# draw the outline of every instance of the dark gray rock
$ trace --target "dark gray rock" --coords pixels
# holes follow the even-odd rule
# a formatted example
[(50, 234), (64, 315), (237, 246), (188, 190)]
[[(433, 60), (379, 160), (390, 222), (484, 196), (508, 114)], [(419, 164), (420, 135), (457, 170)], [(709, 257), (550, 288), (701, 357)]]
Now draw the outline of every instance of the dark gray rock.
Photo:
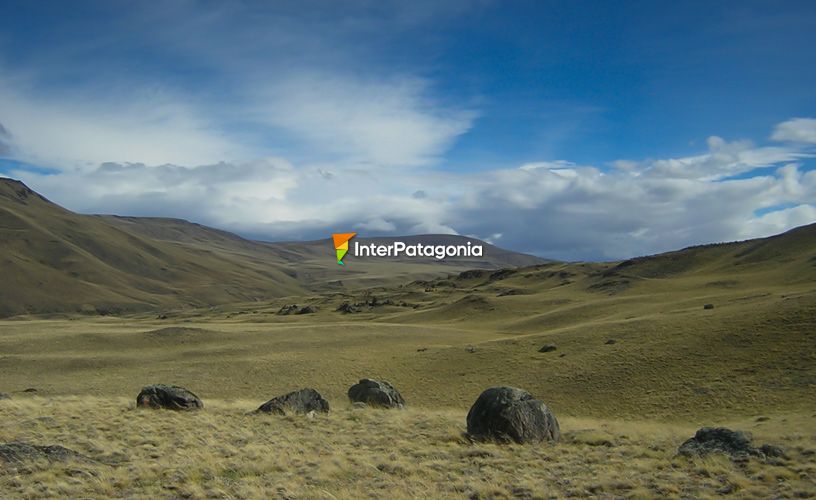
[(35, 388), (27, 388), (22, 392), (29, 393), (36, 393), (39, 391)]
[(511, 387), (494, 387), (484, 391), (469, 410), (467, 417), (467, 433), (473, 440), (482, 441), (513, 442), (518, 443), (557, 442), (560, 438), (560, 428), (557, 420), (549, 408), (526, 391)]
[(280, 415), (295, 414), (307, 414), (312, 411), (325, 413), (329, 412), (329, 402), (321, 396), (319, 392), (314, 389), (306, 388), (274, 398), (260, 406), (256, 412), (271, 413)]
[(348, 391), (348, 397), (352, 403), (360, 402), (370, 406), (389, 408), (404, 408), (405, 402), (399, 391), (388, 382), (369, 379), (361, 379), (358, 383), (350, 387)]
[(604, 343), (607, 345), (611, 345), (616, 344), (616, 340), (614, 339), (609, 339)]
[(93, 462), (93, 460), (86, 456), (64, 447), (56, 445), (49, 445), (43, 446), (17, 442), (0, 444), (0, 462), (4, 462), (10, 464), (17, 464), (41, 460), (46, 460), (50, 462), (65, 461), (70, 461)]
[(709, 310), (714, 308), (714, 305), (709, 303), (710, 304), (704, 304), (704, 308), (705, 310)]
[(315, 308), (311, 306), (304, 306), (304, 307), (300, 309), (295, 313), (300, 315), (305, 314), (312, 314), (316, 312)]
[(298, 310), (299, 310), (297, 305), (296, 304), (292, 304), (290, 305), (285, 305), (281, 307), (277, 313), (279, 315), (285, 315), (296, 314)]
[(5, 393), (0, 393), (0, 400), (6, 400), (11, 399), (11, 396), (9, 394)]
[(678, 454), (691, 457), (699, 457), (714, 453), (726, 454), (736, 458), (751, 456), (760, 458), (785, 456), (784, 450), (776, 446), (766, 444), (758, 448), (754, 447), (750, 433), (739, 431), (735, 431), (722, 427), (715, 428), (705, 427), (698, 430), (693, 437), (685, 441), (678, 449)]
[(539, 349), (540, 354), (541, 353), (546, 353), (551, 352), (557, 350), (557, 346), (554, 344), (547, 344), (543, 346)]
[(759, 451), (765, 456), (771, 458), (787, 458), (787, 456), (784, 449), (778, 446), (769, 444), (765, 444), (759, 447)]
[(360, 308), (347, 302), (343, 302), (335, 311), (345, 314), (355, 313), (360, 312)]
[(137, 396), (136, 402), (138, 407), (152, 408), (157, 409), (161, 408), (175, 410), (193, 410), (203, 408), (203, 402), (192, 392), (182, 387), (157, 384), (144, 387)]

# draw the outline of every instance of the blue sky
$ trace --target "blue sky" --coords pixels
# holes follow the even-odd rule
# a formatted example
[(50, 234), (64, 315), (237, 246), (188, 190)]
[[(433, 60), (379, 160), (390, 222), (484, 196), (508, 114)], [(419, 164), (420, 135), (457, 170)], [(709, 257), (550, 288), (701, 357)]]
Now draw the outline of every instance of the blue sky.
[(51, 199), (76, 211), (181, 217), (263, 239), (317, 238), (333, 230), (357, 230), (365, 234), (458, 233), (481, 237), (508, 248), (565, 259), (609, 259), (667, 250), (691, 244), (763, 236), (816, 220), (816, 84), (816, 4), (812, 2), (500, 2), (459, 0), (444, 2), (71, 2), (2, 2), (0, 14), (0, 173), (21, 179)]

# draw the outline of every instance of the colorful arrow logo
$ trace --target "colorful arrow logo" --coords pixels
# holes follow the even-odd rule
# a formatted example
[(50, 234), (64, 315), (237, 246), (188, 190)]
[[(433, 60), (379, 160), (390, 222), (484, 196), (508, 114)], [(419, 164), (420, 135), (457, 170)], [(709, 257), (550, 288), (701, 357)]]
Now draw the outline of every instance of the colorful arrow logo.
[(333, 241), (336, 251), (337, 264), (341, 265), (345, 265), (342, 259), (347, 254), (349, 247), (349, 240), (354, 237), (358, 233), (336, 233), (332, 235)]

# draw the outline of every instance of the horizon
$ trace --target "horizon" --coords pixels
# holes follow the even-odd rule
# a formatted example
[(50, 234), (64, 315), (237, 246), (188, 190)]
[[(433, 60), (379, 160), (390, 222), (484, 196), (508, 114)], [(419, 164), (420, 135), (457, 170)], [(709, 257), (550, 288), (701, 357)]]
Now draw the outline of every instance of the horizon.
[[(384, 239), (388, 241), (403, 239), (409, 239), (421, 237), (447, 237), (460, 238), (477, 241), (499, 249), (522, 255), (527, 255), (540, 258), (544, 261), (567, 263), (571, 264), (590, 263), (603, 263), (618, 262), (626, 260), (644, 258), (701, 247), (742, 243), (759, 239), (778, 237), (790, 232), (816, 224), (815, 222), (792, 227), (780, 232), (765, 236), (738, 240), (727, 240), (706, 242), (673, 249), (658, 253), (633, 255), (617, 259), (598, 260), (594, 261), (586, 260), (566, 260), (554, 259), (520, 252), (487, 242), (473, 236), (444, 233), (431, 233), (369, 236), (371, 235), (355, 235), (355, 240), (373, 240)], [(303, 244), (332, 242), (332, 235), (308, 240), (269, 240), (246, 238), (238, 234), (227, 231), (231, 235), (253, 242), (269, 244)], [(140, 219), (176, 220), (193, 225), (201, 225), (190, 220), (176, 218), (155, 216), (136, 216), (100, 213), (81, 214), (79, 215)], [(5, 180), (22, 183), (24, 186), (28, 187), (22, 180), (0, 176), (0, 181)], [(206, 228), (221, 231), (225, 230), (213, 227), (202, 225)], [(47, 201), (54, 203), (46, 197)]]
[(156, 13), (148, 5), (81, 2), (69, 5), (4, 2), (0, 14), (0, 175), (17, 179), (55, 203), (76, 212), (183, 219), (260, 241), (304, 241), (322, 239), (336, 230), (358, 231), (369, 238), (451, 233), (476, 238), (508, 250), (566, 261), (610, 261), (707, 244), (766, 237), (816, 222), (816, 5), (809, 2), (740, 2), (610, 6), (601, 1), (566, 5), (523, 2), (512, 9), (487, 1), (334, 4), (318, 1), (307, 4), (168, 2)]

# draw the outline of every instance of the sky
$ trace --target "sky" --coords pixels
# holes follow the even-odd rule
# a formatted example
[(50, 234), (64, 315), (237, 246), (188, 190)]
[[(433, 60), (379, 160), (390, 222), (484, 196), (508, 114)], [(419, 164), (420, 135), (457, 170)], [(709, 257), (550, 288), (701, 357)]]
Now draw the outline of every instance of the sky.
[(565, 2), (464, 0), (424, 1), (119, 1), (3, 1), (0, 5), (0, 175), (19, 179), (56, 203), (82, 213), (177, 217), (269, 241), (325, 238), (332, 232), (356, 231), (365, 236), (446, 233), (478, 237), (505, 248), (563, 260), (611, 260), (671, 250), (691, 245), (767, 236), (816, 221), (816, 1)]

